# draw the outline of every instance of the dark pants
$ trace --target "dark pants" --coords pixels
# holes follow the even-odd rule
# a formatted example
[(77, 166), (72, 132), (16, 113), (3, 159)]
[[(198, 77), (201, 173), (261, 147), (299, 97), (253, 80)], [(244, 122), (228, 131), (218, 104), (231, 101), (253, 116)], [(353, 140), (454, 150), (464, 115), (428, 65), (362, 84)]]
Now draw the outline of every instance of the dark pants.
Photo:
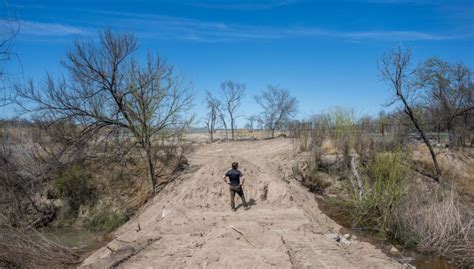
[(235, 197), (235, 193), (237, 193), (240, 197), (242, 201), (243, 205), (243, 206), (247, 206), (247, 205), (244, 194), (243, 190), (241, 186), (230, 186), (231, 205), (231, 208), (234, 209), (235, 207), (234, 199)]

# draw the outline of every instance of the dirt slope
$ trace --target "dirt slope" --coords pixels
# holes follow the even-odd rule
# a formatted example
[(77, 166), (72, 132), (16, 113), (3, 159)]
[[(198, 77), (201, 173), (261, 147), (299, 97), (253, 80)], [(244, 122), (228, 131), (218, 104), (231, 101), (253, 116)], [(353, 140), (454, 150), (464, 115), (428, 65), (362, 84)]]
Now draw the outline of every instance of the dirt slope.
[[(337, 242), (333, 237), (339, 232), (340, 226), (320, 212), (313, 196), (296, 182), (288, 177), (293, 160), (291, 140), (276, 139), (263, 141), (219, 143), (202, 146), (189, 156), (190, 166), (189, 171), (174, 182), (170, 184), (133, 219), (116, 231), (116, 238), (105, 247), (98, 250), (83, 262), (81, 268), (101, 268), (108, 267), (131, 268), (404, 268), (369, 243), (353, 240)], [(220, 180), (232, 161), (238, 161), (247, 179), (244, 191), (253, 204), (251, 210), (245, 211), (240, 207), (235, 213), (230, 211), (228, 187)], [(241, 204), (237, 195), (236, 204)]]

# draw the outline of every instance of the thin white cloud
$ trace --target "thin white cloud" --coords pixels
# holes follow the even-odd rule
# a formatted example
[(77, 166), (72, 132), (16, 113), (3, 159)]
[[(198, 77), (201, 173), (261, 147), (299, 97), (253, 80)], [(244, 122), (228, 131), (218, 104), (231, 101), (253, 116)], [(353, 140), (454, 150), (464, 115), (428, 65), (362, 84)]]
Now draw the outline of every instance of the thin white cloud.
[(259, 39), (309, 38), (333, 38), (362, 41), (363, 40), (386, 41), (412, 41), (425, 40), (432, 41), (470, 38), (474, 33), (450, 34), (435, 33), (407, 30), (352, 31), (337, 31), (319, 27), (270, 27), (255, 25), (231, 24), (220, 22), (206, 21), (188, 18), (167, 16), (148, 14), (140, 14), (127, 12), (105, 11), (88, 11), (104, 15), (113, 16), (116, 24), (122, 25), (126, 25), (128, 30), (136, 32), (138, 36), (142, 38), (161, 39), (169, 39), (188, 40), (206, 42), (216, 42)]
[(245, 40), (272, 39), (299, 38), (333, 38), (354, 41), (362, 41), (366, 40), (375, 41), (435, 41), (472, 38), (474, 34), (472, 31), (456, 34), (450, 34), (427, 32), (411, 30), (338, 31), (320, 27), (297, 27), (291, 26), (281, 27), (235, 24), (161, 15), (116, 11), (70, 8), (64, 8), (63, 10), (93, 14), (99, 15), (100, 20), (90, 26), (96, 30), (91, 31), (85, 28), (62, 24), (54, 24), (30, 21), (21, 21), (21, 33), (39, 36), (55, 36), (88, 35), (102, 29), (105, 24), (117, 30), (124, 30), (135, 32), (139, 38), (152, 39), (185, 40), (200, 42), (223, 42)]
[(47, 36), (59, 36), (82, 35), (87, 35), (91, 33), (89, 31), (83, 28), (69, 25), (53, 23), (46, 23), (34, 21), (19, 20), (20, 28), (20, 35)]
[(251, 25), (245, 25), (218, 23), (188, 19), (165, 17), (155, 17), (144, 19), (128, 19), (128, 25), (146, 25), (149, 27), (136, 32), (141, 36), (145, 37), (188, 40), (199, 41), (215, 42), (260, 39), (310, 38), (332, 38), (361, 41), (365, 40), (378, 41), (437, 41), (469, 38), (473, 36), (473, 33), (455, 34), (445, 34), (415, 31), (382, 30), (380, 31), (336, 31), (324, 28), (312, 27), (267, 27)]
[[(347, 0), (351, 2), (356, 2), (374, 4), (393, 4), (397, 5), (401, 4), (418, 5), (434, 5), (439, 4), (443, 2), (443, 0)], [(448, 1), (444, 0), (446, 1), (444, 2), (450, 2)]]
[(356, 32), (338, 33), (341, 37), (345, 37), (360, 40), (368, 40), (395, 41), (412, 41), (423, 40), (428, 41), (460, 39), (469, 37), (473, 35), (464, 34), (460, 35), (447, 35), (432, 33), (413, 31), (370, 31), (368, 32)]
[(246, 1), (218, 2), (215, 1), (213, 2), (196, 3), (192, 5), (199, 8), (214, 9), (240, 10), (258, 10), (271, 9), (290, 5), (303, 1), (301, 0), (281, 0), (279, 1)]
[(127, 29), (136, 32), (140, 37), (158, 39), (162, 38), (169, 39), (175, 39), (208, 42), (215, 42), (258, 39), (272, 39), (295, 38), (301, 37), (314, 38), (322, 37), (361, 41), (363, 40), (386, 41), (434, 41), (460, 39), (470, 38), (474, 36), (474, 33), (470, 32), (457, 34), (447, 34), (408, 30), (348, 31), (337, 31), (319, 27), (269, 27), (254, 25), (231, 24), (220, 22), (206, 21), (188, 18), (148, 14), (143, 14), (128, 12), (89, 10), (83, 10), (81, 11), (111, 16), (121, 25), (127, 25)]

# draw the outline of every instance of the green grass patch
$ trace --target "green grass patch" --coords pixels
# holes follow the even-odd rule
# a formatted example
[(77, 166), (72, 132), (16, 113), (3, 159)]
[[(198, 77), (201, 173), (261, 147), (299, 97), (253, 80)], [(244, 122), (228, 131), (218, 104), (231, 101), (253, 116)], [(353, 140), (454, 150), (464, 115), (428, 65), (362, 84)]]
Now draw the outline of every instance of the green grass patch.
[(61, 172), (54, 180), (54, 192), (57, 196), (61, 198), (69, 205), (72, 217), (75, 217), (81, 205), (86, 204), (92, 203), (95, 199), (94, 186), (92, 181), (92, 177), (82, 168), (78, 166), (73, 166)]
[(363, 195), (359, 198), (355, 193), (353, 199), (354, 209), (352, 213), (354, 220), (357, 225), (366, 227), (378, 231), (381, 235), (391, 237), (397, 232), (393, 230), (396, 219), (396, 210), (401, 200), (408, 193), (408, 180), (410, 173), (410, 159), (408, 155), (400, 151), (394, 152), (386, 152), (378, 153), (369, 164), (367, 168), (367, 176), (365, 177)]
[(86, 221), (86, 226), (89, 230), (99, 232), (97, 231), (102, 231), (109, 232), (114, 230), (119, 227), (126, 222), (128, 218), (125, 214), (118, 212), (114, 212), (106, 210), (100, 210), (93, 213)]

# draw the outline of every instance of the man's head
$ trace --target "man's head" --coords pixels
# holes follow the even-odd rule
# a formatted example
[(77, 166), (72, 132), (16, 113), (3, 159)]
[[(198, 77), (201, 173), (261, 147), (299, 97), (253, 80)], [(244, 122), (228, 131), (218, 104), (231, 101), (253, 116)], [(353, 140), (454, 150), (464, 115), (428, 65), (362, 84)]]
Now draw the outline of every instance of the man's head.
[(232, 165), (232, 169), (237, 169), (238, 167), (238, 162), (233, 162)]

